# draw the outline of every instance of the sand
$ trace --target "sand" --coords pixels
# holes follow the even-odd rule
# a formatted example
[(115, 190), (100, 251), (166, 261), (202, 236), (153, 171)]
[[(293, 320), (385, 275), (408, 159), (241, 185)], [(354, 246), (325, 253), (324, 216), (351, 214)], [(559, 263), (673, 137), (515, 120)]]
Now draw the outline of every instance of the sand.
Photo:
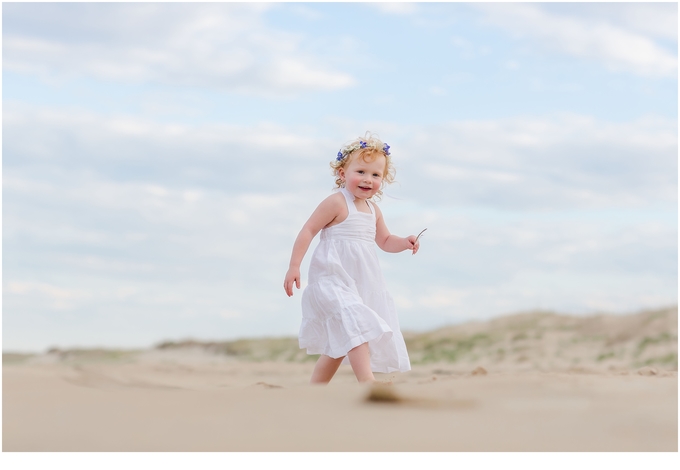
[(53, 349), (43, 354), (26, 355), (3, 353), (3, 451), (419, 451), (569, 451), (678, 451), (677, 306), (632, 315), (577, 317), (546, 312), (532, 312), (405, 335), (414, 370), (400, 374), (378, 374), (378, 379), (393, 385), (374, 388), (357, 383), (350, 368), (343, 366), (329, 386), (308, 386), (314, 362), (298, 348), (296, 338), (245, 339), (225, 342), (165, 341), (150, 349), (137, 351)]
[(123, 363), (95, 361), (70, 364), (45, 360), (3, 366), (3, 451), (16, 451), (676, 451), (678, 447), (678, 415), (677, 372), (648, 368), (635, 371), (585, 372), (496, 371), (455, 368), (448, 364), (418, 365), (409, 373), (380, 375), (380, 380), (394, 383), (376, 392), (388, 400), (368, 401), (372, 388), (356, 383), (350, 368), (342, 368), (329, 386), (311, 386), (307, 384), (313, 365), (275, 362), (254, 363), (221, 359), (195, 352), (165, 354), (154, 350)]

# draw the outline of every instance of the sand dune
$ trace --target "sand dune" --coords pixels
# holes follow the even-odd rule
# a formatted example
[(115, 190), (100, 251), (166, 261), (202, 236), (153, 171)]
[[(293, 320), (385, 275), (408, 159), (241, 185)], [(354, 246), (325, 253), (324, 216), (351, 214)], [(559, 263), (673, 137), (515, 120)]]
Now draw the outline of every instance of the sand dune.
[(350, 368), (343, 367), (329, 387), (307, 385), (313, 364), (290, 346), (290, 339), (243, 340), (223, 343), (166, 342), (153, 349), (137, 351), (85, 350), (59, 350), (33, 355), (3, 354), (3, 451), (557, 451), (677, 451), (678, 433), (677, 356), (677, 308), (620, 317), (604, 316), (580, 318), (544, 313), (522, 314), (428, 332), (408, 335), (409, 350), (414, 360), (414, 370), (403, 374), (381, 374), (379, 379), (393, 384), (372, 389), (356, 383)]
[(407, 341), (410, 355), (417, 364), (438, 361), (467, 364), (481, 364), (496, 369), (513, 370), (522, 369), (545, 370), (624, 370), (650, 366), (677, 371), (677, 338), (678, 312), (676, 307), (629, 315), (601, 315), (586, 317), (578, 317), (545, 312), (535, 312), (501, 317), (488, 322), (473, 323), (441, 329), (427, 333), (407, 335)]

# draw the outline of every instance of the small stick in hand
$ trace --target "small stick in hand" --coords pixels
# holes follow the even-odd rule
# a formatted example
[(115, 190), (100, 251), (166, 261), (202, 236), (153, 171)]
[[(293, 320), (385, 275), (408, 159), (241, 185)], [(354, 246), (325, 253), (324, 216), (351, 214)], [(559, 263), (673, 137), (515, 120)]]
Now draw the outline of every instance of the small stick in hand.
[[(416, 238), (416, 239), (414, 243), (414, 247), (416, 242), (417, 244), (417, 242), (421, 235), (423, 235), (423, 233), (428, 229), (426, 228), (424, 229), (420, 232)], [(412, 253), (412, 255), (414, 254), (416, 253)]]

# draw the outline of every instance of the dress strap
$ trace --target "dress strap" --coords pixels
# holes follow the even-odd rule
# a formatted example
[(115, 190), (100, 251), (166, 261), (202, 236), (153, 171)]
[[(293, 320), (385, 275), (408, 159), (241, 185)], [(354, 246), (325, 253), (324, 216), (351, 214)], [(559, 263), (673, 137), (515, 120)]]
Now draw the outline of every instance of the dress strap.
[(374, 216), (376, 215), (375, 211), (374, 204), (372, 201), (368, 200), (367, 199), (367, 203), (371, 212)]
[(345, 197), (348, 209), (348, 213), (351, 214), (355, 212), (358, 212), (354, 203), (354, 197), (346, 188), (342, 187), (341, 186), (340, 191), (344, 196)]

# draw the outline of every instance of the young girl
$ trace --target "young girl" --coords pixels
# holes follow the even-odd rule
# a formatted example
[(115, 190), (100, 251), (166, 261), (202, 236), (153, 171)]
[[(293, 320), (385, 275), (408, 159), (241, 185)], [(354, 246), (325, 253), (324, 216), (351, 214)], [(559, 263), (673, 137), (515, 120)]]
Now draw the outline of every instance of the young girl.
[(284, 289), (289, 297), (293, 295), (293, 284), (300, 289), (300, 264), (313, 238), (321, 230), (321, 241), (312, 256), (309, 272), (309, 283), (302, 294), (302, 322), (299, 335), (300, 348), (306, 348), (308, 354), (321, 354), (311, 378), (311, 383), (328, 383), (342, 363), (349, 362), (359, 382), (375, 382), (373, 372), (410, 371), (410, 364), (393, 301), (386, 288), (374, 246), (374, 242), (384, 251), (394, 253), (411, 250), (414, 255), (419, 250), (419, 241), (412, 235), (404, 239), (389, 233), (380, 209), (371, 200), (374, 196), (381, 197), (383, 184), (394, 182), (394, 172), (388, 146), (367, 132), (365, 137), (355, 140), (341, 149), (331, 164), (339, 190), (321, 202), (301, 230), (294, 244), (289, 268), (284, 280)]

